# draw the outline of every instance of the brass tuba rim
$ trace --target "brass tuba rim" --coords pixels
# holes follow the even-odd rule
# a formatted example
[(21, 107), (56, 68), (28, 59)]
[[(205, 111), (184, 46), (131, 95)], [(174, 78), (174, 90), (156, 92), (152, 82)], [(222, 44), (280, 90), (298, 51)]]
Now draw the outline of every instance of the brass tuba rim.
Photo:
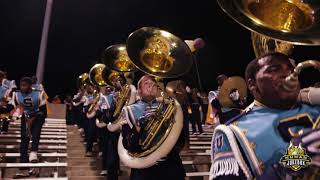
[[(143, 27), (131, 33), (128, 38), (126, 43), (127, 47), (127, 51), (130, 58), (132, 62), (138, 69), (147, 74), (158, 77), (165, 78), (175, 78), (184, 74), (189, 71), (192, 66), (194, 57), (188, 45), (182, 40), (175, 35), (171, 33), (161, 29), (154, 27)], [(151, 68), (146, 66), (140, 59), (140, 53), (145, 46), (145, 42), (154, 36), (159, 36), (167, 41), (170, 46), (169, 51), (169, 56), (170, 62), (171, 60), (173, 64), (169, 71), (160, 71), (154, 72)]]
[(77, 85), (78, 88), (86, 87), (88, 84), (91, 84), (89, 77), (89, 74), (87, 73), (82, 73), (82, 74), (78, 76)]
[[(96, 64), (90, 69), (89, 74), (89, 79), (91, 83), (92, 84), (99, 87), (109, 86), (111, 85), (107, 78), (104, 78), (105, 74), (107, 70), (106, 67), (107, 69), (106, 65), (98, 63), (99, 64)], [(100, 80), (97, 80), (97, 75), (99, 79), (100, 77)], [(97, 72), (98, 71), (100, 72)], [(98, 73), (100, 74), (97, 74)]]
[(247, 29), (256, 33), (270, 37), (274, 39), (287, 42), (292, 44), (299, 45), (315, 46), (320, 45), (320, 22), (319, 24), (320, 19), (316, 13), (311, 15), (316, 16), (314, 20), (314, 25), (309, 28), (304, 29), (299, 31), (290, 32), (282, 31), (275, 29), (269, 27), (249, 12), (246, 12), (245, 7), (241, 7), (243, 6), (239, 4), (243, 1), (235, 0), (217, 0), (218, 4), (225, 13), (239, 24)]
[[(126, 45), (124, 44), (113, 44), (115, 45), (108, 46), (104, 51), (102, 57), (102, 62), (104, 62), (109, 68), (118, 72), (134, 72), (136, 71), (136, 67), (135, 66), (130, 59), (127, 53)], [(121, 67), (117, 66), (117, 62), (118, 64), (120, 59), (121, 60), (119, 56), (125, 56), (125, 59), (122, 60), (128, 60), (125, 65), (127, 65)]]

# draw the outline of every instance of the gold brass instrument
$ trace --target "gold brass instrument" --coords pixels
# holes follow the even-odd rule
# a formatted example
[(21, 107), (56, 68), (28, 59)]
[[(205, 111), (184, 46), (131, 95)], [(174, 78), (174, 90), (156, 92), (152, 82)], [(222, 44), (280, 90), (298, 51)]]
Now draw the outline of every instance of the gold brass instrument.
[[(170, 101), (166, 108), (164, 107), (164, 103), (161, 103), (158, 107), (155, 114), (150, 117), (147, 120), (148, 124), (145, 126), (143, 130), (144, 130), (143, 134), (147, 136), (141, 138), (139, 143), (144, 151), (144, 152), (140, 154), (134, 155), (136, 157), (143, 157), (151, 153), (162, 144), (165, 139), (166, 139), (167, 135), (162, 136), (160, 140), (158, 140), (154, 145), (154, 140), (161, 129), (169, 131), (172, 129), (173, 123), (169, 121), (171, 117), (175, 110), (175, 101), (171, 98)], [(169, 123), (166, 126), (165, 123)]]
[[(252, 31), (252, 40), (253, 46), (256, 56), (259, 56), (268, 52), (280, 52), (288, 55), (292, 53), (293, 45), (320, 45), (320, 3), (316, 0), (305, 1), (297, 0), (261, 0), (257, 1), (243, 0), (242, 1), (236, 0), (216, 0), (224, 12), (228, 14), (231, 18), (244, 27)], [(318, 67), (318, 61), (307, 61), (299, 64), (295, 70), (295, 72), (287, 78), (284, 87), (288, 90), (296, 89), (299, 83), (297, 77), (300, 72), (303, 68), (312, 66), (316, 68)]]
[(90, 104), (87, 114), (88, 117), (91, 118), (94, 116), (95, 116), (95, 111), (96, 111), (95, 109), (97, 106), (101, 97), (101, 95), (99, 91), (95, 90), (94, 91), (94, 95), (93, 93), (94, 98), (93, 102)]
[(116, 71), (111, 71), (111, 72), (108, 77), (109, 80), (112, 86), (115, 86), (115, 83), (118, 78), (120, 75), (120, 73)]
[(219, 103), (220, 103), (222, 107), (227, 107), (231, 108), (233, 107), (237, 107), (234, 103), (230, 98), (230, 93), (235, 90), (238, 90), (239, 96), (239, 101), (241, 102), (245, 102), (247, 97), (247, 86), (245, 81), (242, 77), (238, 76), (232, 76), (234, 77), (230, 77), (224, 81), (220, 89), (218, 97)]
[(217, 0), (220, 7), (233, 19), (241, 25), (253, 32), (272, 38), (276, 40), (285, 41), (291, 44), (302, 45), (320, 45), (320, 36), (319, 5), (317, 4), (317, 0), (304, 1), (298, 0), (261, 0), (257, 1), (247, 0)]
[(0, 113), (0, 121), (1, 121), (5, 119), (10, 119), (10, 113)]
[(294, 91), (300, 87), (299, 82), (299, 81), (298, 77), (302, 70), (309, 67), (313, 67), (319, 70), (320, 70), (320, 62), (315, 60), (309, 60), (302, 62), (298, 64), (295, 68), (293, 73), (288, 76), (283, 84), (284, 89), (286, 89), (288, 91)]
[[(299, 80), (298, 77), (302, 70), (306, 68), (312, 67), (316, 69), (320, 70), (320, 62), (315, 60), (308, 60), (300, 63), (295, 67), (294, 72), (287, 77), (286, 78), (283, 84), (282, 83), (283, 88), (289, 92), (291, 91), (295, 91), (300, 88)], [(317, 164), (313, 164), (313, 166), (310, 166), (309, 170), (305, 171), (306, 172), (302, 175), (304, 176), (296, 179), (303, 180), (316, 180), (318, 176), (317, 177), (319, 170), (320, 170), (318, 165)], [(312, 129), (318, 129), (320, 128), (318, 124), (317, 126), (313, 126)], [(308, 94), (308, 98), (309, 102), (311, 102), (309, 98), (309, 92)]]
[[(92, 85), (102, 88), (101, 87), (111, 86), (112, 83), (110, 78), (112, 73), (112, 72), (106, 65), (102, 64), (96, 64), (90, 69), (89, 74), (89, 79)], [(95, 109), (98, 104), (101, 97), (100, 91), (96, 89), (94, 91), (94, 99), (88, 110), (87, 114), (89, 118), (94, 117), (95, 115)]]
[(89, 74), (89, 79), (92, 85), (100, 87), (111, 86), (111, 82), (109, 76), (112, 72), (111, 70), (106, 67), (106, 65), (102, 64), (96, 64), (90, 69)]
[[(132, 73), (137, 70), (136, 69), (135, 65), (132, 63), (128, 55), (126, 48), (126, 46), (122, 44), (118, 44), (110, 46), (109, 47), (105, 49), (102, 59), (105, 64), (111, 69), (115, 71), (113, 74), (110, 74), (110, 78), (113, 77), (113, 82), (119, 78), (121, 72), (122, 73), (126, 73), (130, 72)], [(116, 104), (116, 108), (114, 112), (113, 117), (116, 118), (119, 116), (122, 109), (124, 105), (127, 105), (133, 102), (129, 102), (131, 98), (131, 96), (135, 96), (131, 90), (130, 84), (126, 84), (121, 87), (121, 89), (119, 92)]]
[(127, 104), (130, 93), (130, 86), (127, 84), (125, 84), (121, 89), (118, 96), (118, 100), (116, 104), (116, 108), (114, 112), (113, 117), (115, 117), (115, 118), (119, 116), (121, 111), (123, 107), (123, 106)]
[(176, 36), (166, 31), (156, 28), (144, 27), (134, 32), (128, 37), (127, 42), (127, 51), (131, 61), (135, 64), (137, 68), (146, 73), (153, 75), (157, 77), (166, 78), (172, 78), (180, 76), (190, 69), (192, 65), (193, 55), (192, 57), (191, 51), (187, 44)]
[(257, 1), (241, 0), (217, 0), (218, 3), (223, 10), (225, 12), (233, 19), (241, 25), (251, 31), (252, 43), (256, 58), (268, 52), (280, 52), (284, 54), (290, 55), (295, 45), (320, 45), (319, 2), (315, 2), (318, 0), (311, 0), (307, 3), (300, 0), (261, 0)]
[(186, 85), (184, 81), (180, 80), (174, 80), (176, 81), (171, 81), (167, 83), (166, 88), (167, 95), (174, 98), (174, 99), (179, 100), (177, 101), (181, 104), (184, 104), (188, 99), (186, 88)]
[(272, 38), (266, 36), (253, 32), (251, 32), (251, 38), (254, 52), (256, 57), (262, 56), (263, 55), (269, 52), (279, 52), (284, 54), (289, 55), (291, 54), (294, 48), (294, 45), (283, 41), (276, 40)]
[(117, 45), (112, 45), (106, 48), (103, 53), (102, 58), (102, 60), (109, 68), (118, 72), (132, 72), (136, 70), (136, 68), (134, 64), (131, 61), (129, 57), (127, 52), (126, 47), (124, 44), (115, 44)]
[[(136, 67), (145, 73), (153, 76), (162, 78), (177, 77), (187, 72), (191, 68), (193, 60), (193, 56), (189, 48), (184, 42), (174, 35), (166, 31), (151, 27), (144, 27), (130, 34), (127, 40), (127, 48), (128, 54), (131, 60)], [(132, 168), (144, 168), (152, 166), (160, 159), (166, 156), (170, 152), (177, 142), (183, 126), (183, 114), (179, 102), (171, 97), (167, 97), (165, 93), (161, 93), (162, 97), (156, 99), (161, 104), (147, 116), (144, 122), (140, 127), (140, 135), (139, 144), (142, 150), (141, 152), (130, 152), (122, 145), (122, 135), (120, 135), (118, 146), (118, 151), (120, 158), (125, 165)]]
[(89, 84), (91, 84), (90, 82), (88, 73), (84, 73), (79, 76), (78, 77), (77, 85), (79, 89), (80, 88), (85, 87)]

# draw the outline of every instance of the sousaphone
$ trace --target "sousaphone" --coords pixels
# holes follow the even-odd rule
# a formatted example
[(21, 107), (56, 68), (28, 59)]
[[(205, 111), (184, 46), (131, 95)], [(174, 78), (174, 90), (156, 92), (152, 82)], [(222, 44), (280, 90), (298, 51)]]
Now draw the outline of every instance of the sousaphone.
[(102, 61), (111, 69), (118, 72), (132, 72), (136, 71), (136, 67), (135, 66), (131, 61), (129, 57), (127, 52), (126, 45), (124, 44), (116, 44), (108, 47), (104, 50), (102, 57)]
[(77, 81), (77, 87), (80, 88), (86, 87), (87, 85), (91, 84), (89, 77), (89, 74), (88, 73), (84, 73), (80, 75), (79, 74)]
[(90, 104), (87, 114), (88, 117), (91, 118), (95, 116), (97, 106), (101, 97), (100, 90), (100, 88), (105, 87), (110, 87), (112, 86), (112, 82), (111, 81), (110, 76), (112, 72), (106, 65), (102, 64), (95, 64), (90, 70), (88, 75), (89, 77), (89, 79), (92, 85), (96, 86), (93, 96), (94, 96), (94, 100), (92, 104)]
[[(176, 36), (166, 31), (157, 28), (149, 27), (144, 27), (130, 34), (127, 40), (127, 51), (130, 58), (134, 65), (140, 70), (147, 74), (157, 77), (166, 78), (177, 77), (182, 75), (187, 72), (191, 68), (193, 60), (192, 54), (187, 44)], [(168, 155), (177, 142), (183, 126), (183, 114), (179, 102), (173, 98), (164, 95), (163, 99), (156, 111), (154, 116), (152, 116), (145, 121), (146, 125), (141, 127), (139, 145), (143, 152), (130, 152), (124, 148), (122, 141), (123, 137), (120, 135), (118, 146), (118, 151), (120, 158), (125, 165), (131, 168), (146, 168), (156, 164), (157, 161)]]
[(320, 45), (320, 10), (319, 12), (320, 4), (318, 0), (217, 0), (218, 3), (223, 10), (225, 12), (234, 20), (244, 27), (252, 31), (252, 40), (253, 46), (256, 56), (259, 56), (268, 52), (280, 52), (289, 55), (292, 51), (294, 45), (305, 45), (309, 46)]
[(91, 84), (92, 84), (99, 87), (112, 86), (112, 84), (110, 76), (112, 73), (112, 71), (104, 64), (96, 64), (90, 69), (89, 73), (89, 77)]
[[(131, 61), (129, 57), (127, 52), (126, 45), (122, 44), (115, 44), (117, 45), (112, 45), (105, 49), (102, 56), (102, 60), (109, 68), (113, 70), (113, 74), (110, 74), (110, 79), (112, 76), (113, 80), (112, 79), (113, 83), (116, 83), (121, 74), (122, 75), (126, 78), (128, 74), (132, 73), (132, 74), (137, 70), (135, 66)], [(116, 108), (113, 114), (113, 118), (118, 118), (123, 107), (123, 106), (131, 104), (135, 102), (136, 98), (135, 88), (127, 83), (126, 84), (122, 86), (117, 98), (116, 103)]]

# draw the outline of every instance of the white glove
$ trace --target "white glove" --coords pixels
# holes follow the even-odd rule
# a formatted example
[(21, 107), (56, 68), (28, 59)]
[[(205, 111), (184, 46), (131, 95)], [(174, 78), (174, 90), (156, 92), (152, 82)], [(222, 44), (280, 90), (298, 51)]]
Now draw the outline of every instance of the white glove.
[(300, 91), (298, 98), (298, 101), (301, 102), (313, 105), (320, 105), (320, 88), (315, 88), (311, 87), (309, 88), (305, 88), (301, 90)]
[(99, 128), (103, 128), (107, 126), (107, 124), (103, 122), (99, 122), (99, 121), (100, 120), (96, 119), (96, 126)]
[(235, 91), (229, 94), (230, 99), (233, 101), (238, 101), (240, 97), (238, 90)]

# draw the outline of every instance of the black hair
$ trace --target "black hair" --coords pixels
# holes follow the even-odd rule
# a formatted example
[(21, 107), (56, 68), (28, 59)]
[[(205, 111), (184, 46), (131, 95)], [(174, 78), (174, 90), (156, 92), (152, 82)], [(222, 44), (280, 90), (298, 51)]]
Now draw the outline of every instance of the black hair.
[(36, 75), (33, 75), (31, 78), (34, 84), (35, 82), (36, 84), (37, 80), (38, 80)]
[(23, 82), (28, 83), (26, 84), (32, 85), (32, 78), (28, 77), (23, 77), (22, 79), (21, 77), (20, 83)]
[(218, 83), (221, 79), (226, 78), (228, 77), (224, 74), (221, 74), (217, 76), (216, 80)]
[(6, 72), (2, 71), (0, 71), (0, 78), (4, 78), (6, 74)]
[(267, 58), (271, 60), (275, 60), (273, 59), (280, 60), (289, 60), (289, 57), (287, 55), (277, 52), (269, 52), (271, 53), (267, 53), (261, 56), (256, 58), (249, 63), (246, 68), (245, 74), (245, 78), (248, 83), (249, 78), (250, 79), (255, 79), (257, 73), (260, 69), (261, 68), (258, 62), (259, 62), (260, 59)]

